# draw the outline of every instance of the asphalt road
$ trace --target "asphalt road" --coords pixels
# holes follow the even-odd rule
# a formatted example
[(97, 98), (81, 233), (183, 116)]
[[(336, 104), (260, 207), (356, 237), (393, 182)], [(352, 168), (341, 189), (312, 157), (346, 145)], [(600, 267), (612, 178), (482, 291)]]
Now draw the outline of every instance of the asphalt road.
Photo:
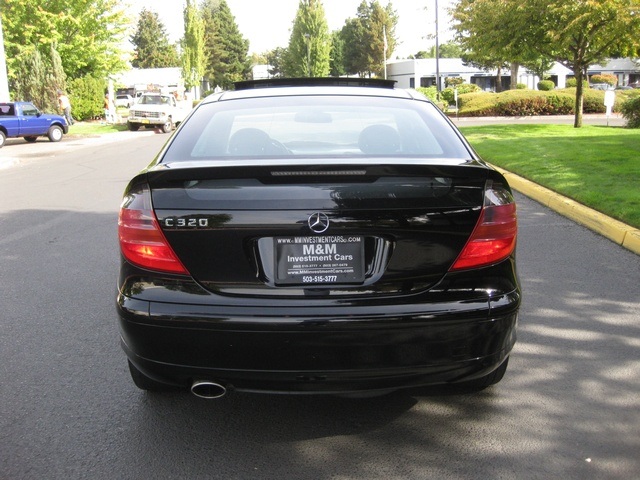
[(638, 479), (640, 464), (640, 257), (519, 195), (520, 232), (518, 254), (524, 297), (518, 341), (503, 382), (478, 394), (441, 389), (420, 389), (366, 400), (232, 394), (218, 401), (204, 401), (187, 393), (147, 394), (133, 387), (119, 343), (113, 302), (118, 262), (116, 224), (120, 196), (129, 178), (150, 161), (167, 136), (140, 132), (122, 132), (114, 142), (88, 140), (6, 145), (0, 155), (18, 162), (0, 170), (0, 479), (264, 479), (551, 479)]

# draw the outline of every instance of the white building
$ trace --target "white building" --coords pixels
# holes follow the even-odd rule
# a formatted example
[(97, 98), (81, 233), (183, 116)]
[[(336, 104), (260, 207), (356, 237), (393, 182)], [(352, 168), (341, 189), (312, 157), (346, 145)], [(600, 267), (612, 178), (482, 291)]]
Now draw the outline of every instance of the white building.
[(618, 85), (622, 86), (626, 86), (630, 84), (640, 82), (640, 60), (635, 60), (628, 58), (621, 58), (619, 59), (611, 59), (602, 65), (592, 65), (588, 70), (588, 75), (603, 74), (614, 74), (618, 79)]
[[(400, 88), (410, 88), (436, 86), (436, 59), (408, 59), (391, 61), (387, 62), (387, 79), (398, 81), (396, 86)], [(494, 91), (496, 86), (497, 70), (486, 71), (469, 65), (464, 65), (460, 58), (440, 58), (438, 68), (441, 80), (440, 86), (444, 89), (444, 79), (448, 77), (462, 77), (465, 83), (477, 84), (482, 90)], [(553, 67), (548, 73), (549, 77), (553, 80), (557, 87), (562, 88), (566, 87), (566, 78), (574, 75), (572, 71), (556, 62)], [(539, 78), (532, 73), (521, 67), (518, 74), (518, 83), (526, 84), (528, 88), (535, 89)], [(501, 72), (503, 89), (509, 89), (511, 73), (507, 68)]]

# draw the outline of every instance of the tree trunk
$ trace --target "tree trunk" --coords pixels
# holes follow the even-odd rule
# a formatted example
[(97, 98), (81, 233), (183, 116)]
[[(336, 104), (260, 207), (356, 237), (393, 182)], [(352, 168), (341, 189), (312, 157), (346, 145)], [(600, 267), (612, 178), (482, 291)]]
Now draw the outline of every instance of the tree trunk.
[(496, 84), (495, 91), (496, 93), (500, 93), (502, 91), (502, 87), (501, 76), (502, 76), (501, 72), (501, 68), (500, 65), (497, 69), (496, 80)]
[(575, 76), (577, 81), (576, 90), (575, 108), (574, 127), (577, 128), (581, 128), (582, 124), (583, 116), (583, 80), (585, 76), (583, 73), (582, 67), (577, 67), (574, 71)]
[(515, 63), (511, 63), (511, 74), (510, 89), (513, 90), (517, 89), (518, 80), (519, 64)]

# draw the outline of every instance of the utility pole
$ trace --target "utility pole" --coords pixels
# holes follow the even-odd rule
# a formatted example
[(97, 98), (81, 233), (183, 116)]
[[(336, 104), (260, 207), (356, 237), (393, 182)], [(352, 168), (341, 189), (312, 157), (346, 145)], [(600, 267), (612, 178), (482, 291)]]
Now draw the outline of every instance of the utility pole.
[(386, 33), (386, 25), (383, 25), (383, 36), (384, 46), (383, 50), (384, 50), (383, 56), (384, 74), (384, 78), (386, 81), (387, 77), (387, 64), (386, 62), (388, 45)]
[(435, 49), (436, 71), (436, 81), (437, 97), (438, 102), (440, 99), (440, 93), (441, 89), (440, 82), (439, 56), (439, 33), (438, 10), (438, 0), (435, 0), (435, 30), (436, 28), (435, 37)]
[(0, 13), (0, 101), (6, 102), (10, 100), (9, 94), (6, 61), (4, 45), (4, 38), (2, 26), (1, 11)]

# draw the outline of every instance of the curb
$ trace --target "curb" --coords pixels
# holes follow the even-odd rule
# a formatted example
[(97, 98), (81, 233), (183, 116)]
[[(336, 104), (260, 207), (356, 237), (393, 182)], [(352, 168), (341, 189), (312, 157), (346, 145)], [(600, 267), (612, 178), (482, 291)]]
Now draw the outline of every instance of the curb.
[(514, 189), (562, 215), (594, 231), (640, 256), (640, 231), (624, 223), (609, 217), (597, 211), (568, 198), (564, 197), (553, 191), (505, 170), (493, 166), (504, 175), (508, 182)]

